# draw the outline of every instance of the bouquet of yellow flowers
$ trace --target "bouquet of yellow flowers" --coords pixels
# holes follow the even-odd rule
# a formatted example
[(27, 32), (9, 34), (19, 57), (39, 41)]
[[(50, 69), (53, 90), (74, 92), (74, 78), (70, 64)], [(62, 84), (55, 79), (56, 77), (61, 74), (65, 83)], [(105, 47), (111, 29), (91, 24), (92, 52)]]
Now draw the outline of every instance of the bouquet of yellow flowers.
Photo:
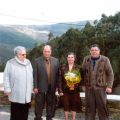
[(80, 82), (81, 81), (81, 77), (80, 72), (76, 70), (71, 70), (73, 71), (68, 71), (68, 72), (64, 74), (64, 77), (66, 81), (67, 85), (68, 86), (70, 90), (74, 90), (74, 85)]

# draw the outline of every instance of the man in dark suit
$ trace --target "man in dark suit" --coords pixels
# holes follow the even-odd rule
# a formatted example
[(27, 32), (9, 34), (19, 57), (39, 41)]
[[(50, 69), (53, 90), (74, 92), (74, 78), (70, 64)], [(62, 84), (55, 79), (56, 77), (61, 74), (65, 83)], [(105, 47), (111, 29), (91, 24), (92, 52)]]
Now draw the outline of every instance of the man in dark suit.
[(47, 45), (45, 45), (43, 49), (43, 55), (35, 60), (34, 71), (34, 85), (35, 101), (35, 116), (36, 114), (35, 120), (42, 120), (42, 114), (45, 103), (46, 103), (46, 120), (52, 120), (53, 114), (54, 103), (56, 87), (57, 83), (58, 72), (59, 64), (58, 59), (55, 58), (51, 56), (51, 51), (52, 53), (51, 46)]

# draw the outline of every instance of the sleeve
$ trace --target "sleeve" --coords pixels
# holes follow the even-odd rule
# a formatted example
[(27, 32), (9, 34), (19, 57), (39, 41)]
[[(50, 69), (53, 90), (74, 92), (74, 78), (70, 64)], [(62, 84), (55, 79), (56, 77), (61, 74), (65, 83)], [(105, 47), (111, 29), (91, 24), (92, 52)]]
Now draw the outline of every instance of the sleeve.
[(59, 60), (57, 58), (57, 73), (56, 77), (57, 75), (56, 79), (57, 83), (56, 88), (58, 88), (59, 84)]
[(62, 89), (62, 69), (63, 68), (59, 67), (58, 76), (58, 92), (63, 92)]
[(79, 86), (82, 86), (84, 84), (83, 81), (83, 73), (82, 68), (81, 66), (79, 70), (80, 72), (81, 80)]
[(37, 61), (35, 60), (33, 67), (33, 82), (34, 86), (33, 84), (34, 88), (38, 88), (37, 85), (38, 87), (37, 83), (38, 85), (37, 80), (38, 82), (38, 77), (37, 73), (38, 73), (37, 65)]
[(10, 81), (10, 69), (11, 71), (10, 66), (10, 62), (8, 61), (5, 67), (3, 78), (4, 90), (4, 92), (11, 92)]
[(80, 70), (82, 80), (81, 81), (81, 85), (84, 86), (85, 86), (85, 81), (84, 79), (85, 75), (84, 77), (85, 73), (85, 58), (84, 58), (81, 69)]
[(106, 72), (106, 73), (107, 79), (106, 77), (107, 81), (107, 87), (112, 88), (114, 80), (114, 75), (111, 64), (110, 65), (110, 61), (107, 57), (105, 65), (106, 70), (105, 68)]
[(31, 83), (31, 87), (33, 91), (33, 68), (30, 62), (31, 73), (32, 71), (31, 75), (32, 73), (32, 77), (31, 80), (32, 78)]

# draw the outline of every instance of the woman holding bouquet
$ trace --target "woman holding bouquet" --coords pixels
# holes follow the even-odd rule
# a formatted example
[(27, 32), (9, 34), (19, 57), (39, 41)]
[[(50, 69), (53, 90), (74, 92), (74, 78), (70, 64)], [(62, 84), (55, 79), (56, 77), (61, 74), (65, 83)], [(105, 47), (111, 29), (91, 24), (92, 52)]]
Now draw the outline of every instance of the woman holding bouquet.
[(72, 114), (72, 120), (75, 120), (76, 118), (76, 112), (80, 112), (81, 110), (81, 101), (79, 93), (79, 86), (81, 78), (80, 74), (80, 70), (79, 66), (75, 64), (75, 54), (73, 53), (69, 53), (67, 56), (67, 64), (61, 66), (59, 70), (59, 88), (60, 96), (63, 96), (63, 104), (65, 115), (65, 120), (68, 120), (68, 115), (71, 110)]

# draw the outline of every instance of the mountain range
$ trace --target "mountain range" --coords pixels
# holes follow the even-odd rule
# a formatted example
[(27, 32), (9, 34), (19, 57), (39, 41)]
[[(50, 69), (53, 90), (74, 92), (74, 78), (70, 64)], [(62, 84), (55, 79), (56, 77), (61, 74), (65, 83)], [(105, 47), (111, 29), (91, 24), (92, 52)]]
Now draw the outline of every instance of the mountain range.
[(45, 43), (47, 42), (49, 37), (49, 33), (52, 33), (54, 37), (59, 36), (66, 32), (68, 29), (73, 28), (81, 29), (85, 27), (86, 21), (81, 21), (79, 22), (66, 23), (62, 23), (47, 25), (0, 25), (0, 63), (6, 62), (9, 59), (14, 56), (13, 53), (13, 49), (14, 47), (19, 45), (23, 46), (27, 48), (27, 50), (32, 49), (35, 45)]

